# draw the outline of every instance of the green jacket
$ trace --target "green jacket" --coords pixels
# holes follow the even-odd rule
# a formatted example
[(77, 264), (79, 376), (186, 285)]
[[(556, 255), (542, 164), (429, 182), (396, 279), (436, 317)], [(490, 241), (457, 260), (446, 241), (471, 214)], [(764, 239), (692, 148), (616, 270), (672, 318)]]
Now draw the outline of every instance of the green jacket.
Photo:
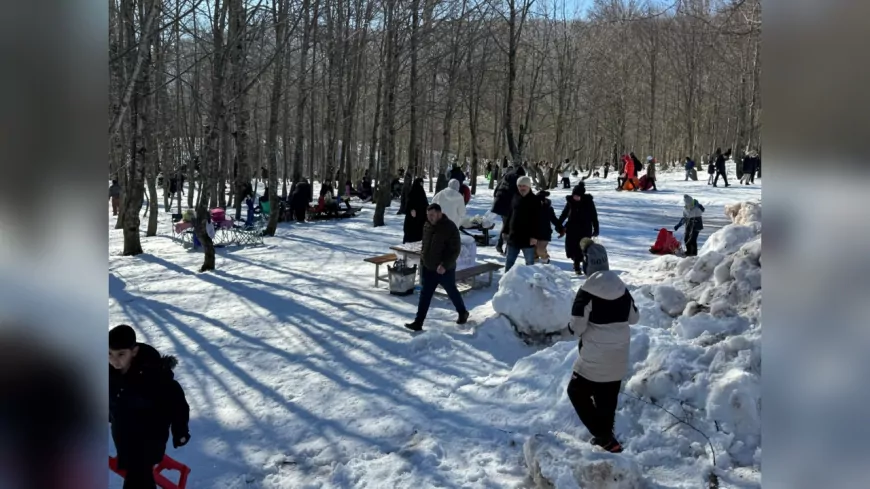
[(445, 215), (433, 226), (427, 219), (423, 231), (421, 263), (426, 269), (435, 270), (441, 265), (448, 270), (454, 269), (461, 250), (461, 242), (458, 227)]

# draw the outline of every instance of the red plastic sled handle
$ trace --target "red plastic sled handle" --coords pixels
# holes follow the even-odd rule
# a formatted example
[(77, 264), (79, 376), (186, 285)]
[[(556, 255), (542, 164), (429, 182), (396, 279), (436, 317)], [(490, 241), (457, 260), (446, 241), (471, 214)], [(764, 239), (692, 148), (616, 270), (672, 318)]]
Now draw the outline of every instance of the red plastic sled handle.
[[(187, 466), (173, 459), (165, 454), (163, 460), (154, 467), (154, 476), (156, 484), (162, 489), (185, 489), (188, 475), (191, 469)], [(117, 458), (109, 456), (109, 468), (114, 472), (123, 478), (126, 476), (126, 471), (118, 468)], [(178, 485), (174, 483), (160, 473), (165, 470), (175, 470), (180, 473)]]

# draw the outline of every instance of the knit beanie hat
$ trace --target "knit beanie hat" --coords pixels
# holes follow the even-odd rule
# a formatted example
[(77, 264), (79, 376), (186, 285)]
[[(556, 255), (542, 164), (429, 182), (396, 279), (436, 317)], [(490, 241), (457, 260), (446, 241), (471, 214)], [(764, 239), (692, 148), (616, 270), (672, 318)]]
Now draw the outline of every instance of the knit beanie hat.
[(520, 176), (517, 180), (517, 186), (522, 186), (524, 185), (530, 187), (532, 186), (532, 181), (530, 177), (523, 175), (524, 176)]
[(649, 156), (647, 156), (646, 161), (649, 162), (653, 161), (654, 159), (651, 155)]
[(686, 208), (690, 208), (693, 206), (694, 200), (690, 195), (684, 194), (684, 201)]
[(585, 195), (585, 185), (582, 181), (574, 187), (572, 191), (572, 195), (581, 196)]
[(584, 254), (584, 272), (587, 277), (590, 276), (596, 272), (609, 270), (609, 262), (607, 252), (603, 245), (596, 243), (590, 238), (585, 238), (580, 243), (581, 249)]
[(131, 349), (135, 347), (137, 343), (135, 331), (128, 325), (123, 324), (113, 328), (109, 332), (109, 348), (112, 350)]

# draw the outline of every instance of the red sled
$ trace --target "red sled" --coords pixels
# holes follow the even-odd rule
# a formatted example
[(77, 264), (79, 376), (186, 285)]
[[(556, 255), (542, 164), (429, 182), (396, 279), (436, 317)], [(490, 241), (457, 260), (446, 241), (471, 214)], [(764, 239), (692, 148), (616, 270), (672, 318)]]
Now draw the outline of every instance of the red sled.
[(653, 188), (653, 182), (646, 174), (639, 179), (638, 184), (638, 188), (642, 191), (647, 191)]
[[(162, 489), (185, 489), (188, 475), (191, 470), (189, 467), (173, 459), (165, 454), (163, 460), (154, 467), (153, 473), (156, 484)], [(109, 456), (109, 468), (114, 472), (123, 478), (126, 476), (126, 471), (119, 469), (116, 458)], [(178, 483), (174, 483), (160, 473), (165, 470), (174, 470), (180, 472)]]
[(651, 253), (660, 255), (673, 254), (680, 250), (681, 246), (680, 242), (674, 237), (672, 232), (665, 228), (661, 228), (658, 233), (657, 238), (653, 246), (649, 250)]

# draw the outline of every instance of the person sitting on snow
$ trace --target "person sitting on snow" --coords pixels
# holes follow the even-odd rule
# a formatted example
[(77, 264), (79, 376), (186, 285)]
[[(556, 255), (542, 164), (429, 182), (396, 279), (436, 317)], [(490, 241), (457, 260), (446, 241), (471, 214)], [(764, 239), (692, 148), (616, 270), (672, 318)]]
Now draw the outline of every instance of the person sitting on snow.
[(572, 376), (567, 388), (567, 394), (581, 421), (593, 436), (590, 443), (613, 453), (620, 453), (623, 449), (613, 432), (618, 399), (622, 379), (628, 373), (630, 345), (630, 325), (639, 322), (639, 315), (632, 296), (617, 274), (609, 270), (606, 262), (589, 262), (586, 270), (589, 275), (586, 281), (577, 292), (572, 308), (572, 318), (568, 331), (579, 339), (578, 345), (579, 355), (574, 364)]
[(698, 236), (703, 227), (702, 213), (706, 210), (699, 202), (688, 195), (684, 195), (684, 200), (683, 217), (674, 228), (676, 232), (682, 225), (686, 225), (684, 240), (686, 247), (686, 256), (697, 256), (697, 242)]

